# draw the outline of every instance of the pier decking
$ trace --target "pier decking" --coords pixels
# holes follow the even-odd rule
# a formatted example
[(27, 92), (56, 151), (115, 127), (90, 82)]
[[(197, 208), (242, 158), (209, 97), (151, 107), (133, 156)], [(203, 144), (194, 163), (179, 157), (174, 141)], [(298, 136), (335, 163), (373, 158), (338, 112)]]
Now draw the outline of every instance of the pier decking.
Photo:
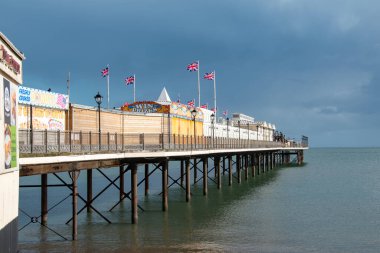
[[(138, 210), (144, 210), (138, 203), (138, 197), (137, 192), (138, 186), (144, 183), (146, 195), (149, 191), (149, 178), (155, 171), (162, 172), (162, 210), (167, 211), (169, 207), (168, 196), (168, 191), (171, 186), (177, 185), (186, 192), (186, 202), (191, 201), (191, 170), (194, 185), (202, 180), (203, 194), (207, 195), (209, 181), (215, 183), (220, 190), (222, 186), (222, 174), (228, 174), (228, 186), (232, 185), (235, 177), (237, 183), (241, 183), (243, 175), (246, 180), (273, 169), (277, 166), (289, 163), (292, 155), (296, 157), (298, 165), (303, 163), (303, 151), (308, 148), (306, 139), (299, 143), (293, 142), (289, 143), (270, 141), (244, 140), (224, 138), (219, 138), (167, 135), (115, 135), (110, 139), (110, 133), (99, 135), (88, 133), (80, 133), (74, 142), (71, 137), (76, 133), (63, 133), (71, 138), (61, 138), (62, 133), (42, 131), (36, 133), (20, 131), (20, 176), (41, 175), (41, 185), (23, 185), (19, 187), (41, 187), (41, 216), (31, 218), (47, 227), (47, 218), (48, 212), (47, 199), (49, 186), (61, 186), (69, 188), (72, 193), (72, 217), (67, 223), (72, 222), (72, 239), (77, 240), (77, 217), (83, 210), (94, 211), (107, 222), (112, 223), (94, 207), (93, 201), (112, 185), (119, 189), (119, 200), (110, 210), (114, 208), (126, 198), (130, 199), (132, 208), (131, 221), (134, 224), (138, 223)], [(92, 170), (97, 170), (110, 182), (104, 189), (94, 196), (92, 189)], [(86, 170), (87, 190), (87, 196), (83, 197), (78, 192), (78, 178), (81, 172)], [(169, 173), (169, 166), (171, 161), (180, 161), (180, 178), (173, 178)], [(113, 179), (108, 178), (100, 169), (119, 167), (119, 175)], [(131, 189), (128, 191), (124, 190), (124, 175), (130, 171)], [(48, 174), (57, 177), (63, 185), (48, 185)], [(138, 164), (145, 172), (144, 177), (139, 183), (137, 176)], [(69, 173), (71, 182), (66, 182), (58, 174), (65, 172)], [(84, 206), (78, 210), (78, 198), (84, 202)], [(85, 139), (84, 135), (94, 136)]]

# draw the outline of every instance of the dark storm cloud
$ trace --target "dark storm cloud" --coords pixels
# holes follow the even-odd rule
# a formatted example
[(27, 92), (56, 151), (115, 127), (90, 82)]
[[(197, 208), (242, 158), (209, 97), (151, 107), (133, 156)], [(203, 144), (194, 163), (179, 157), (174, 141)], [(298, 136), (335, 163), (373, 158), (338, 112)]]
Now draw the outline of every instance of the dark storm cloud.
[[(377, 111), (380, 105), (376, 95), (380, 93), (379, 77), (377, 73), (380, 68), (380, 34), (378, 30), (380, 2), (372, 1), (337, 0), (331, 1), (279, 0), (265, 1), (242, 0), (232, 1), (129, 0), (97, 1), (7, 1), (2, 6), (9, 11), (3, 12), (1, 30), (28, 56), (25, 65), (25, 85), (43, 89), (50, 87), (59, 92), (64, 92), (67, 72), (72, 72), (72, 101), (84, 104), (94, 104), (93, 95), (99, 90), (105, 94), (105, 81), (100, 78), (100, 71), (107, 63), (111, 65), (111, 106), (118, 106), (132, 98), (130, 89), (123, 87), (123, 77), (133, 73), (137, 75), (137, 96), (141, 99), (156, 99), (164, 84), (173, 100), (180, 94), (182, 101), (196, 97), (196, 75), (185, 70), (186, 65), (194, 60), (201, 60), (201, 73), (217, 70), (218, 106), (220, 110), (227, 109), (231, 112), (242, 112), (276, 124), (279, 129), (295, 137), (301, 134), (309, 135), (314, 146), (378, 145), (378, 138), (372, 138), (380, 121)], [(212, 82), (202, 81), (202, 100), (212, 105)]]

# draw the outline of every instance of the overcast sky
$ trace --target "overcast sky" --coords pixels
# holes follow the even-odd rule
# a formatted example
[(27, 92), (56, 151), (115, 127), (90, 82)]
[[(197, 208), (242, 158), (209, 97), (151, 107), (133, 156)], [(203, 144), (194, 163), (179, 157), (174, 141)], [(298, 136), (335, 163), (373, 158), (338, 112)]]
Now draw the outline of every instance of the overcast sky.
[[(40, 89), (51, 89), (56, 92), (66, 93), (67, 72), (71, 71), (71, 102), (95, 106), (94, 95), (99, 91), (106, 98), (106, 80), (101, 77), (100, 70), (110, 63), (110, 107), (117, 107), (134, 99), (132, 87), (126, 87), (123, 82), (124, 78), (135, 73), (137, 81), (136, 91), (138, 100), (156, 100), (164, 85), (174, 101), (180, 96), (183, 102), (197, 97), (197, 74), (186, 71), (186, 65), (195, 60), (200, 60), (201, 75), (216, 69), (217, 98), (219, 111), (240, 112), (274, 124), (289, 137), (299, 138), (302, 134), (309, 136), (311, 146), (317, 147), (336, 146), (379, 146), (380, 138), (378, 132), (380, 121), (379, 113), (380, 77), (380, 2), (368, 0), (230, 0), (194, 0), (190, 1), (174, 0), (63, 0), (3, 0), (1, 4), (1, 15), (0, 30), (28, 57), (24, 63), (24, 85)], [(201, 80), (201, 102), (212, 104), (213, 90), (212, 81)]]

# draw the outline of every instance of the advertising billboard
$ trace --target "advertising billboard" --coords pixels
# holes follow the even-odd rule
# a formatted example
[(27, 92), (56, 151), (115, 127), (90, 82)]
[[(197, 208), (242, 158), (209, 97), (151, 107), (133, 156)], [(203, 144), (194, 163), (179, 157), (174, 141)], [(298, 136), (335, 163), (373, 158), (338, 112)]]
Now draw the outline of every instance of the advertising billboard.
[(18, 90), (18, 100), (20, 104), (23, 104), (36, 106), (64, 110), (68, 110), (69, 106), (69, 99), (68, 95), (61, 94), (47, 91), (40, 90), (22, 86), (20, 86)]

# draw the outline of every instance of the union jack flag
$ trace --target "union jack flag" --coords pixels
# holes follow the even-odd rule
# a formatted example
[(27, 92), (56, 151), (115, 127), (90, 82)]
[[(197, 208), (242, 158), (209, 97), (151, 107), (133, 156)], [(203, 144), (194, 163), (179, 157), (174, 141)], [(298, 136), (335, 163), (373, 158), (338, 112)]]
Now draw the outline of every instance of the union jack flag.
[(205, 79), (210, 80), (214, 80), (215, 77), (214, 72), (210, 72), (212, 73), (205, 73), (204, 78)]
[(228, 114), (228, 110), (225, 110), (223, 113), (224, 116), (226, 117)]
[(207, 109), (208, 107), (208, 105), (206, 104), (204, 104), (200, 106), (200, 108)]
[(187, 102), (187, 105), (191, 107), (194, 107), (194, 103), (195, 105), (194, 100), (191, 100)]
[(213, 111), (215, 113), (217, 110), (217, 108), (212, 108), (211, 111)]
[(194, 62), (192, 63), (187, 66), (187, 70), (191, 72), (195, 71), (199, 71), (198, 70), (199, 65), (198, 62)]
[(124, 80), (126, 85), (134, 84), (135, 80), (135, 77), (134, 76), (130, 76), (128, 77)]
[(105, 69), (101, 70), (102, 77), (105, 77), (109, 75), (109, 69), (107, 66)]

